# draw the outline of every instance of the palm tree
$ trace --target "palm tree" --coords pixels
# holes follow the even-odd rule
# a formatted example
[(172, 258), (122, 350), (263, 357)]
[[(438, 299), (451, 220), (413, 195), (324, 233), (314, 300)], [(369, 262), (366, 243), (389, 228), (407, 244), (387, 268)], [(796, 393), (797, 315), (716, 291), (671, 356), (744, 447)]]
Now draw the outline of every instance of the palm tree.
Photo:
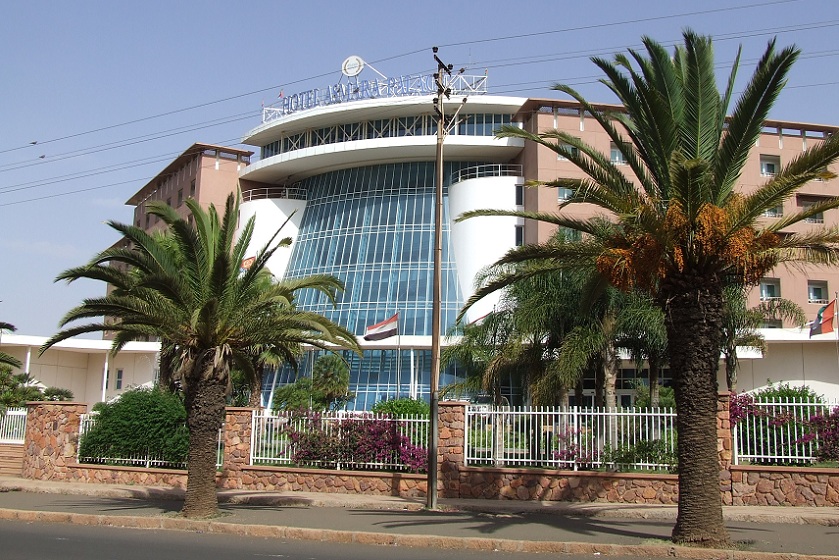
[[(9, 368), (18, 368), (22, 367), (22, 363), (16, 358), (4, 352), (0, 351), (0, 366), (5, 366)], [(3, 331), (7, 331), (12, 332), (16, 331), (16, 327), (10, 323), (0, 322), (0, 337)]]
[[(614, 221), (575, 218), (557, 214), (480, 211), (467, 213), (461, 219), (482, 215), (515, 215), (547, 222), (582, 232), (582, 241), (553, 242), (514, 249), (498, 262), (502, 264), (538, 259), (555, 261), (557, 268), (594, 264), (609, 282), (622, 290), (639, 289), (654, 295), (665, 313), (670, 363), (676, 395), (680, 486), (678, 515), (672, 536), (675, 541), (710, 546), (722, 545), (730, 540), (723, 524), (716, 436), (717, 376), (722, 339), (723, 291), (726, 284), (751, 285), (780, 262), (792, 261), (833, 264), (839, 260), (839, 231), (819, 229), (787, 234), (788, 227), (839, 205), (839, 198), (831, 198), (768, 224), (759, 219), (766, 211), (795, 196), (797, 189), (812, 179), (834, 177), (826, 169), (839, 155), (839, 135), (834, 135), (797, 156), (774, 177), (747, 195), (736, 192), (737, 181), (799, 51), (791, 47), (777, 51), (771, 40), (729, 117), (739, 53), (724, 92), (717, 90), (711, 39), (685, 30), (684, 43), (671, 53), (650, 38), (642, 39), (646, 52), (629, 50), (629, 56), (616, 55), (614, 61), (592, 59), (606, 76), (602, 81), (622, 102), (625, 110), (610, 112), (596, 108), (569, 86), (557, 85), (553, 88), (572, 96), (599, 124), (623, 156), (627, 166), (616, 166), (609, 158), (575, 136), (559, 129), (537, 134), (512, 126), (502, 127), (499, 136), (524, 138), (550, 148), (585, 172), (586, 179), (557, 179), (549, 185), (570, 189), (572, 196), (564, 205), (589, 203), (608, 213)], [(489, 285), (473, 297), (478, 298), (499, 286)]]
[[(238, 200), (230, 195), (221, 218), (213, 205), (206, 212), (192, 198), (186, 202), (196, 225), (190, 225), (169, 206), (155, 202), (148, 205), (149, 212), (165, 221), (170, 242), (163, 243), (136, 226), (109, 222), (128, 242), (127, 246), (109, 248), (96, 256), (87, 264), (61, 273), (58, 280), (94, 279), (109, 283), (115, 288), (104, 297), (87, 299), (63, 316), (62, 327), (76, 320), (112, 316), (116, 321), (100, 321), (66, 328), (46, 341), (41, 352), (60, 341), (86, 332), (114, 332), (113, 353), (117, 353), (128, 341), (159, 337), (184, 394), (189, 432), (188, 481), (182, 514), (191, 518), (217, 514), (218, 504), (215, 488), (216, 448), (232, 366), (249, 372), (253, 367), (254, 346), (267, 345), (285, 360), (295, 364), (295, 353), (302, 343), (325, 349), (338, 345), (358, 350), (357, 341), (349, 331), (316, 314), (294, 308), (287, 283), (281, 282), (267, 286), (258, 279), (277, 247), (272, 240), (257, 253), (254, 263), (247, 271), (239, 269), (251, 240), (255, 221), (249, 220), (236, 239)], [(294, 289), (310, 288), (319, 290), (332, 299), (342, 284), (331, 276), (314, 276), (295, 281)], [(108, 266), (116, 262), (125, 266)]]
[(354, 394), (349, 391), (349, 368), (344, 359), (335, 354), (327, 354), (319, 357), (314, 363), (312, 374), (312, 383), (314, 391), (322, 395), (327, 409), (342, 409), (347, 403), (355, 398)]

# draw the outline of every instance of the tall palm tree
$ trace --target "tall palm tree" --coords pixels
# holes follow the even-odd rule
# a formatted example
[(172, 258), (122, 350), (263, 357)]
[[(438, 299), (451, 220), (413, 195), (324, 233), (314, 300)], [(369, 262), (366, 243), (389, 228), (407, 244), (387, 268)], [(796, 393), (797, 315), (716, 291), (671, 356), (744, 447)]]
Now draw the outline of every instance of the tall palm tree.
[[(761, 223), (760, 215), (794, 196), (799, 187), (813, 179), (834, 177), (825, 169), (839, 157), (839, 135), (834, 135), (793, 159), (775, 176), (749, 194), (737, 193), (737, 181), (799, 51), (791, 46), (777, 51), (772, 40), (728, 118), (739, 54), (722, 94), (717, 88), (711, 39), (685, 30), (683, 43), (671, 53), (651, 38), (643, 38), (644, 50), (615, 56), (614, 60), (592, 59), (606, 76), (602, 81), (623, 103), (624, 111), (606, 112), (595, 107), (569, 86), (557, 85), (553, 88), (572, 96), (599, 124), (624, 157), (627, 166), (616, 166), (608, 157), (570, 133), (554, 129), (537, 135), (513, 126), (502, 127), (499, 136), (524, 138), (547, 147), (575, 164), (587, 177), (581, 180), (560, 178), (549, 184), (572, 190), (572, 197), (564, 204), (592, 203), (613, 218), (611, 223), (593, 219), (579, 219), (558, 214), (520, 213), (515, 214), (583, 232), (582, 242), (554, 242), (512, 250), (499, 263), (552, 259), (559, 268), (594, 264), (613, 285), (624, 290), (639, 289), (655, 295), (665, 314), (670, 362), (676, 396), (680, 487), (677, 519), (672, 536), (675, 541), (712, 546), (724, 544), (730, 540), (723, 524), (716, 433), (717, 377), (721, 344), (724, 287), (729, 284), (752, 284), (780, 262), (793, 261), (834, 264), (839, 260), (839, 231), (819, 229), (787, 234), (788, 227), (839, 205), (839, 198), (831, 198), (771, 223)], [(512, 214), (504, 211), (475, 211), (462, 217)], [(489, 285), (476, 298), (498, 287)]]
[[(273, 239), (257, 253), (253, 266), (244, 271), (239, 268), (251, 241), (255, 220), (248, 221), (237, 238), (238, 200), (231, 194), (220, 217), (214, 206), (205, 211), (192, 199), (186, 201), (194, 219), (194, 226), (178, 216), (174, 209), (162, 203), (149, 203), (147, 211), (165, 221), (170, 242), (162, 242), (136, 226), (109, 222), (128, 242), (127, 246), (111, 248), (94, 257), (88, 264), (60, 273), (58, 280), (92, 279), (107, 282), (115, 288), (104, 297), (88, 299), (65, 315), (61, 324), (97, 317), (114, 317), (116, 321), (100, 321), (68, 327), (50, 338), (41, 348), (42, 352), (60, 341), (84, 333), (109, 331), (114, 333), (112, 352), (117, 353), (127, 342), (152, 336), (160, 338), (185, 396), (189, 432), (188, 481), (182, 514), (191, 518), (217, 514), (218, 506), (215, 484), (217, 434), (222, 420), (231, 367), (251, 371), (255, 346), (270, 345), (273, 352), (294, 364), (296, 351), (302, 343), (325, 349), (338, 345), (358, 350), (357, 341), (349, 331), (314, 313), (298, 310), (292, 305), (290, 293), (303, 288), (318, 289), (332, 299), (342, 284), (331, 276), (314, 276), (295, 281), (293, 290), (284, 282), (267, 285), (258, 279), (277, 246)], [(112, 261), (125, 266), (108, 266)]]

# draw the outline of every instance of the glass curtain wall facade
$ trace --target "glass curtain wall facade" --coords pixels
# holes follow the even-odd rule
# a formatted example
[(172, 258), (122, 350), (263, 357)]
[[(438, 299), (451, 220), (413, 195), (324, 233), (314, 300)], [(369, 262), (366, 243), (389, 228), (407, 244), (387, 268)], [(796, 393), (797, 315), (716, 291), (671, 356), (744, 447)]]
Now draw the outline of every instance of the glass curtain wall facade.
[[(399, 336), (430, 336), (432, 332), (435, 162), (411, 162), (352, 168), (325, 173), (302, 181), (299, 186), (308, 192), (306, 207), (285, 277), (292, 278), (316, 274), (332, 274), (344, 282), (346, 288), (335, 306), (322, 294), (309, 290), (300, 293), (298, 304), (301, 308), (320, 313), (361, 337), (367, 327), (399, 313)], [(399, 350), (367, 350), (361, 359), (348, 352), (345, 356), (351, 364), (350, 389), (357, 394), (349, 409), (368, 410), (376, 401), (414, 393), (421, 398), (428, 398), (430, 383), (430, 350)], [(448, 185), (444, 184), (441, 312), (443, 333), (452, 326), (463, 301), (458, 285), (449, 236)], [(301, 364), (299, 372), (281, 370), (277, 376), (270, 372), (263, 387), (268, 394), (273, 386), (293, 382), (296, 375), (310, 375), (313, 356), (309, 355)], [(448, 163), (443, 177), (449, 177), (458, 169), (475, 163)], [(456, 371), (441, 372), (440, 386), (455, 381)], [(413, 371), (415, 382), (413, 392), (410, 385)]]

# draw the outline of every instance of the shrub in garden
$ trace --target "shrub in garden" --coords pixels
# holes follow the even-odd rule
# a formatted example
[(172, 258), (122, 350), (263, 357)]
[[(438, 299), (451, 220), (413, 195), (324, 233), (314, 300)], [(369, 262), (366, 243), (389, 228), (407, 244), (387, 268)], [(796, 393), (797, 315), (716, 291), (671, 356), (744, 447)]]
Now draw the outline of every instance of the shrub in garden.
[(188, 433), (186, 425), (186, 412), (180, 396), (157, 388), (126, 391), (117, 401), (96, 406), (99, 413), (94, 426), (84, 434), (80, 444), (80, 457), (118, 458), (141, 457), (151, 454), (157, 459), (170, 463), (185, 463), (188, 449)]
[(390, 399), (377, 402), (372, 408), (372, 412), (379, 414), (389, 414), (396, 417), (413, 416), (428, 416), (430, 413), (430, 407), (428, 403), (420, 399), (416, 399), (407, 397), (403, 397), (395, 399)]
[(675, 452), (676, 445), (674, 440), (676, 436), (675, 431), (669, 431), (660, 439), (640, 440), (633, 444), (623, 444), (612, 450), (608, 448), (604, 450), (604, 462), (615, 464), (619, 471), (622, 466), (628, 466), (644, 464), (651, 465), (662, 465), (671, 472), (675, 472), (679, 460)]
[(835, 407), (828, 415), (815, 415), (809, 419), (808, 424), (812, 432), (802, 437), (800, 441), (806, 443), (818, 438), (818, 445), (816, 456), (820, 461), (839, 461), (839, 407)]
[(367, 464), (371, 466), (382, 463), (392, 465), (403, 465), (413, 472), (424, 470), (427, 464), (427, 450), (412, 443), (408, 437), (399, 433), (397, 423), (391, 420), (367, 418), (350, 418), (336, 421), (331, 430), (326, 429), (319, 413), (307, 414), (306, 422), (302, 424), (290, 422), (286, 432), (292, 446), (292, 460), (297, 464), (315, 464), (326, 467), (343, 466), (352, 463), (358, 466)]
[[(801, 456), (800, 444), (813, 440), (813, 428), (807, 420), (821, 411), (822, 398), (807, 386), (791, 386), (787, 383), (780, 383), (763, 389), (752, 394), (735, 394), (731, 397), (729, 410), (732, 427), (738, 426), (738, 437), (741, 442), (748, 442), (751, 452), (764, 457), (750, 460), (754, 463), (780, 465), (795, 463), (794, 457)], [(811, 402), (813, 406), (800, 406)]]
[(63, 388), (57, 387), (47, 387), (43, 392), (43, 396), (44, 400), (49, 401), (68, 401), (73, 400), (74, 396), (71, 390)]

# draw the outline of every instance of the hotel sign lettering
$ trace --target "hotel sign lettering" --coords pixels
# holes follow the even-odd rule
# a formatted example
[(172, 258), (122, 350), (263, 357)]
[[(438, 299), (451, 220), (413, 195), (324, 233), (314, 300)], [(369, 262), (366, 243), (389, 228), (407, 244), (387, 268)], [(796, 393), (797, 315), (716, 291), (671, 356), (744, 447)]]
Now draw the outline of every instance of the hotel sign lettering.
[(358, 100), (415, 95), (425, 95), (437, 92), (432, 76), (408, 75), (393, 78), (370, 80), (355, 80), (351, 79), (345, 83), (339, 83), (323, 89), (318, 88), (283, 97), (281, 101), (281, 107), (277, 107), (285, 115), (304, 110), (322, 106)]

